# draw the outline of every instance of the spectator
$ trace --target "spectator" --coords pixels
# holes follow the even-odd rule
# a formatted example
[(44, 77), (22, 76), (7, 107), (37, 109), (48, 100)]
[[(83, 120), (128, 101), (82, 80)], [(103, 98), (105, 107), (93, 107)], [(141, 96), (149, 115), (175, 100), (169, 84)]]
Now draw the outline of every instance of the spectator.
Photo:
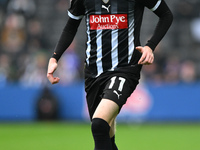
[(3, 84), (7, 83), (9, 74), (10, 66), (10, 61), (9, 57), (5, 54), (1, 54), (0, 57), (0, 85), (5, 85)]
[(34, 16), (36, 9), (35, 3), (34, 0), (10, 0), (10, 2), (8, 4), (8, 13), (21, 13), (26, 17), (28, 18)]
[(194, 82), (196, 79), (196, 67), (194, 62), (189, 60), (187, 60), (183, 62), (180, 67), (180, 77), (181, 81), (188, 83)]
[(46, 85), (47, 81), (45, 77), (46, 77), (46, 69), (45, 69), (47, 66), (47, 59), (45, 54), (41, 52), (38, 52), (38, 53), (30, 55), (27, 56), (26, 63), (27, 64), (25, 69), (25, 73), (22, 75), (20, 79), (21, 83), (25, 85), (26, 86), (35, 86), (40, 87)]
[(23, 49), (24, 45), (25, 47), (26, 37), (25, 25), (25, 21), (23, 17), (23, 16), (15, 14), (10, 14), (6, 19), (4, 27), (2, 28), (1, 37), (1, 45), (4, 51), (8, 53), (16, 53)]

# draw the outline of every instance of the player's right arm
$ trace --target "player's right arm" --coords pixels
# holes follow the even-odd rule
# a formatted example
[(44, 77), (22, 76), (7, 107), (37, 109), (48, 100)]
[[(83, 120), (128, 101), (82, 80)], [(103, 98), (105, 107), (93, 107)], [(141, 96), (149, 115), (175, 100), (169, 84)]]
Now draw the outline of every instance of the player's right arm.
[(70, 9), (69, 7), (68, 14), (69, 18), (66, 25), (65, 26), (58, 42), (56, 46), (53, 54), (49, 61), (48, 69), (47, 73), (47, 77), (52, 84), (58, 83), (60, 79), (57, 77), (53, 77), (53, 74), (56, 69), (58, 65), (58, 61), (66, 49), (69, 47), (73, 40), (76, 34), (77, 30), (84, 15), (85, 11), (83, 3), (83, 0), (71, 0)]
[(47, 73), (47, 77), (49, 81), (53, 84), (54, 84), (58, 83), (60, 79), (58, 77), (54, 77), (53, 74), (55, 71), (58, 65), (58, 61), (66, 49), (69, 47), (73, 40), (75, 36), (79, 25), (80, 25), (81, 19), (78, 20), (70, 18), (69, 19), (65, 27), (64, 28), (59, 40), (56, 46), (53, 54), (49, 61)]
[(76, 34), (76, 33), (81, 21), (81, 19), (77, 20), (70, 17), (69, 17), (68, 21), (63, 30), (59, 40), (55, 48), (54, 52), (52, 56), (54, 58), (58, 61), (66, 49), (69, 47), (73, 40)]

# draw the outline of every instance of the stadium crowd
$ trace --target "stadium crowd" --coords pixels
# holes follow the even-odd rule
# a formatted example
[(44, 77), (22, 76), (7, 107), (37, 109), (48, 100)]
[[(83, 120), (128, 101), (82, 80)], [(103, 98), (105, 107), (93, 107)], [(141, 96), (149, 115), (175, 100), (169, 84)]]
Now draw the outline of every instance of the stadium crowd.
[[(49, 57), (49, 51), (52, 51), (57, 41), (62, 30), (63, 24), (67, 18), (67, 11), (68, 5), (67, 0), (0, 0), (0, 85), (3, 85), (7, 83), (18, 83), (23, 84), (26, 86), (43, 86), (48, 84), (46, 76), (47, 65)], [(143, 79), (146, 82), (162, 83), (165, 82), (175, 83), (184, 82), (190, 83), (200, 80), (200, 9), (200, 4), (199, 0), (165, 0), (171, 6), (174, 17), (174, 22), (169, 32), (165, 38), (155, 51), (155, 62), (153, 65), (145, 66), (142, 73)], [(81, 62), (84, 60), (85, 34), (80, 31), (76, 37), (73, 43), (63, 56), (59, 62), (61, 64), (56, 73), (62, 80), (61, 84), (67, 84), (78, 81), (83, 79), (83, 66)], [(152, 18), (148, 15), (144, 23), (149, 24), (148, 28), (143, 30), (147, 36), (143, 39), (146, 39), (154, 31), (151, 31)], [(81, 27), (84, 27), (84, 20), (83, 22)], [(78, 45), (75, 43), (81, 43)]]

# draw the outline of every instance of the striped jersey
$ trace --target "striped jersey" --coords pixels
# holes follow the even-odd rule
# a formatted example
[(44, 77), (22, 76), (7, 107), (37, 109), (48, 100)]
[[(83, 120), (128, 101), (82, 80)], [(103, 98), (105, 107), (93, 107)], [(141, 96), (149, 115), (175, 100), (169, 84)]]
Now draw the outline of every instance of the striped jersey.
[(136, 46), (140, 46), (140, 30), (143, 16), (144, 8), (146, 7), (154, 11), (160, 6), (162, 0), (72, 0), (71, 5), (68, 12), (69, 17), (77, 20), (81, 19), (85, 16), (87, 39), (86, 58), (85, 62), (88, 75), (93, 77), (97, 77), (104, 72), (117, 70), (121, 68), (135, 66), (131, 69), (141, 70), (141, 66), (137, 64), (142, 54), (135, 49)]

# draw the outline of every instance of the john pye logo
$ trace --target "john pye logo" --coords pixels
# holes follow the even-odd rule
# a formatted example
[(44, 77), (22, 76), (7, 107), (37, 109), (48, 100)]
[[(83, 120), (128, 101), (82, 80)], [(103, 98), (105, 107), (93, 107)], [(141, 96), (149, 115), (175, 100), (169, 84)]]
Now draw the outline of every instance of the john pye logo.
[(123, 29), (128, 27), (127, 24), (127, 14), (108, 14), (104, 15), (91, 15), (90, 18), (90, 29), (94, 30), (103, 29)]

